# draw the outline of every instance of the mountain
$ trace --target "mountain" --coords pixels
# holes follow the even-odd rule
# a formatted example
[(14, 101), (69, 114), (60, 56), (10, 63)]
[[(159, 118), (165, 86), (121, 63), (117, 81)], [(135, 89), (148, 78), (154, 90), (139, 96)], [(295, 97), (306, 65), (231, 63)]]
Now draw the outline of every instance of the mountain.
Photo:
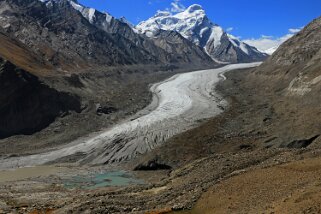
[(210, 21), (202, 7), (199, 5), (195, 4), (188, 7), (185, 11), (175, 14), (165, 11), (160, 11), (154, 16), (146, 21), (141, 22), (136, 26), (136, 30), (140, 33), (152, 38), (155, 37), (159, 29), (170, 31), (175, 31), (179, 33), (185, 38), (191, 41), (205, 50), (213, 59), (217, 61), (233, 63), (244, 62), (263, 61), (267, 56), (267, 55), (258, 51), (255, 47), (250, 46), (233, 36), (228, 34), (219, 26)]
[(1, 10), (0, 11), (1, 20), (0, 25), (10, 37), (19, 41), (28, 47), (29, 50), (39, 55), (45, 60), (60, 70), (66, 70), (70, 71), (89, 67), (92, 65), (118, 65), (138, 63), (142, 62), (147, 63), (154, 63), (158, 61), (144, 50), (127, 42), (124, 37), (117, 38), (102, 31), (93, 26), (77, 11), (70, 5), (70, 2), (65, 0), (48, 2), (45, 4), (36, 0), (2, 0), (0, 3)]
[(74, 1), (66, 0), (47, 0), (43, 1), (33, 0), (0, 0), (0, 15), (1, 19), (0, 26), (7, 35), (27, 46), (29, 50), (60, 71), (75, 71), (101, 66), (109, 66), (147, 64), (156, 65), (181, 64), (193, 62), (199, 66), (203, 64), (214, 65), (211, 60), (200, 48), (194, 45), (185, 48), (186, 42), (179, 44), (182, 48), (174, 52), (166, 51), (159, 46), (155, 45), (153, 41), (135, 33), (129, 25), (118, 20), (106, 13), (102, 13), (91, 8), (85, 8)]
[(320, 87), (321, 79), (321, 36), (321, 17), (313, 21), (302, 30), (284, 43), (258, 68), (258, 73), (268, 75), (275, 75), (283, 79), (288, 86), (287, 90), (292, 93), (301, 95), (309, 93), (314, 88)]
[[(54, 129), (48, 127), (54, 124), (63, 130), (59, 142), (52, 138), (52, 143), (47, 137), (39, 139), (44, 145), (48, 143), (52, 145), (65, 141), (69, 142), (75, 138), (111, 124), (113, 120), (124, 117), (146, 106), (149, 101), (148, 85), (173, 75), (173, 70), (182, 71), (197, 69), (211, 68), (217, 64), (201, 48), (175, 32), (159, 32), (159, 38), (153, 39), (136, 33), (130, 25), (124, 18), (119, 20), (106, 13), (82, 6), (75, 1), (67, 0), (0, 0), (0, 119), (0, 140), (8, 137), (19, 134), (40, 134), (56, 136)], [(69, 126), (62, 128), (62, 124), (74, 124)], [(13, 143), (19, 143), (19, 139), (15, 139)], [(106, 113), (97, 112), (97, 108)], [(71, 127), (82, 127), (75, 130)]]
[(116, 18), (107, 13), (103, 13), (92, 8), (88, 8), (81, 5), (73, 1), (70, 1), (71, 5), (83, 15), (91, 24), (100, 29), (110, 34), (116, 35), (120, 35), (136, 45), (137, 46), (142, 48), (160, 61), (164, 63), (186, 63), (193, 64), (212, 63), (212, 60), (208, 57), (206, 53), (196, 45), (183, 38), (177, 39), (175, 33), (165, 35), (162, 37), (163, 34), (159, 34), (158, 38), (152, 38), (146, 37), (137, 33), (137, 31), (132, 24), (123, 17), (119, 19)]
[(264, 146), (271, 147), (288, 147), (292, 148), (305, 147), (313, 142), (313, 139), (321, 134), (320, 118), (321, 112), (320, 106), (321, 98), (321, 17), (314, 20), (295, 35), (284, 43), (260, 66), (253, 71), (244, 82), (244, 84), (249, 84), (252, 91), (254, 90), (258, 99), (254, 102), (258, 104), (260, 99), (265, 102), (257, 106), (258, 112), (265, 111), (262, 109), (270, 109), (263, 117), (267, 121), (263, 127), (262, 132), (268, 133)]

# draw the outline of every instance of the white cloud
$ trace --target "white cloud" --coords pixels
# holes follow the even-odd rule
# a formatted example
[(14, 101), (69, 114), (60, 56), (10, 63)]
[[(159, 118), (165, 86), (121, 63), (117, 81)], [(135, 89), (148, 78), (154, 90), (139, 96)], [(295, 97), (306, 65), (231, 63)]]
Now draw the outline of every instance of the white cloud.
[(229, 32), (233, 31), (234, 28), (232, 27), (230, 27), (226, 29), (226, 32)]
[(300, 32), (303, 27), (299, 28), (293, 28), (289, 29), (289, 32), (294, 34), (299, 32), (299, 30)]
[(268, 39), (272, 39), (273, 37), (274, 36), (262, 35), (261, 38)]
[(286, 35), (279, 37), (278, 37), (263, 35), (259, 38), (255, 39), (256, 38), (246, 39), (242, 41), (254, 47), (255, 47), (259, 50), (270, 54), (275, 50), (283, 43), (289, 39), (302, 29), (303, 28), (297, 28), (293, 29), (289, 29), (289, 33), (286, 34)]
[[(186, 6), (181, 2), (185, 0), (171, 0), (170, 7), (168, 7), (163, 10), (158, 10), (162, 12), (165, 11), (172, 13), (177, 13), (182, 12), (186, 10)], [(160, 0), (150, 0), (146, 3), (148, 3), (148, 5), (153, 5), (155, 3), (159, 3), (162, 1)]]
[(171, 7), (170, 11), (174, 13), (176, 13), (184, 11), (186, 8), (181, 2), (181, 0), (175, 0), (171, 3)]

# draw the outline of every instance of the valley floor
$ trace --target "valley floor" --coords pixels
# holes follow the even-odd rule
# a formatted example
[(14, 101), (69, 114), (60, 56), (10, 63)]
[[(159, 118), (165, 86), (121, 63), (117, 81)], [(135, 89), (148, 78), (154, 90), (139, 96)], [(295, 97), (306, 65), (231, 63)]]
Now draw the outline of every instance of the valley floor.
[(210, 118), (220, 114), (225, 103), (213, 89), (220, 79), (221, 73), (231, 70), (250, 67), (257, 66), (257, 63), (242, 64), (230, 65), (221, 68), (198, 71), (176, 75), (171, 78), (152, 86), (151, 90), (154, 95), (153, 103), (132, 117), (110, 128), (99, 133), (94, 133), (92, 136), (78, 139), (71, 143), (61, 147), (53, 148), (48, 152), (33, 155), (17, 156), (0, 158), (0, 169), (9, 169), (19, 167), (33, 166), (51, 163), (62, 163), (66, 162), (88, 164), (108, 164), (132, 159), (138, 154), (144, 154), (164, 143), (168, 139), (177, 134), (196, 126), (202, 120)]
[[(217, 88), (230, 104), (229, 108), (225, 112), (195, 128), (178, 135), (170, 139), (163, 145), (149, 153), (116, 167), (130, 171), (139, 164), (143, 165), (152, 160), (171, 166), (172, 170), (150, 171), (135, 171), (131, 173), (137, 180), (143, 180), (145, 184), (133, 185), (126, 187), (106, 187), (98, 189), (66, 189), (61, 178), (65, 167), (70, 171), (85, 172), (89, 170), (101, 171), (107, 168), (79, 168), (70, 166), (62, 166), (61, 171), (55, 176), (40, 175), (31, 179), (0, 184), (0, 209), (4, 212), (15, 210), (21, 212), (45, 210), (60, 213), (72, 212), (79, 213), (164, 213), (172, 212), (183, 213), (256, 213), (260, 211), (270, 213), (316, 213), (320, 211), (321, 201), (319, 196), (321, 168), (321, 155), (320, 138), (316, 138), (307, 145), (297, 143), (299, 148), (290, 148), (295, 140), (304, 140), (321, 134), (320, 128), (311, 126), (318, 123), (319, 117), (311, 117), (308, 110), (293, 101), (268, 90), (259, 90), (258, 87), (264, 87), (264, 82), (252, 78), (252, 69), (232, 71), (227, 76), (227, 80), (221, 83)], [(303, 113), (305, 117), (295, 116)], [(317, 115), (321, 113), (317, 111), (313, 111)]]

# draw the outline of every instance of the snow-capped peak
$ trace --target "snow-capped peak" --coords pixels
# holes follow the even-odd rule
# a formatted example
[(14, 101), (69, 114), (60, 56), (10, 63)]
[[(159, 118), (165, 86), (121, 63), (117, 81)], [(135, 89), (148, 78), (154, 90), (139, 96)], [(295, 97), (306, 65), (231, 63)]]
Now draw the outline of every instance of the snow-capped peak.
[[(174, 14), (167, 11), (158, 11), (157, 14), (149, 19), (138, 24), (136, 28), (139, 33), (144, 34), (149, 37), (154, 37), (159, 30), (175, 31), (179, 33), (187, 39), (200, 46), (215, 60), (233, 62), (238, 60), (236, 55), (241, 55), (242, 58), (251, 58), (251, 55), (261, 55), (256, 58), (264, 58), (264, 55), (256, 49), (242, 42), (236, 37), (227, 34), (223, 29), (223, 28), (212, 22), (206, 15), (206, 13), (202, 6), (197, 4), (193, 4), (184, 11)], [(234, 51), (230, 50), (232, 46)]]
[(145, 34), (150, 37), (151, 37), (161, 29), (164, 30), (176, 31), (186, 38), (193, 40), (198, 43), (196, 39), (191, 39), (193, 36), (193, 30), (198, 26), (202, 25), (205, 18), (205, 12), (200, 5), (195, 4), (189, 7), (184, 11), (179, 13), (173, 14), (167, 11), (158, 11), (156, 15), (146, 21), (142, 22), (135, 27), (140, 33)]
[(213, 43), (216, 48), (220, 43), (220, 39), (224, 33), (223, 29), (217, 25), (214, 24), (206, 17), (207, 16), (201, 5), (195, 4), (189, 7), (184, 11), (179, 13), (173, 14), (167, 11), (159, 11), (155, 16), (151, 18), (146, 21), (140, 23), (135, 27), (139, 32), (148, 36), (153, 37), (160, 29), (165, 30), (175, 31), (179, 33), (184, 37), (188, 39), (198, 45), (204, 47), (206, 46), (209, 39), (214, 40)]

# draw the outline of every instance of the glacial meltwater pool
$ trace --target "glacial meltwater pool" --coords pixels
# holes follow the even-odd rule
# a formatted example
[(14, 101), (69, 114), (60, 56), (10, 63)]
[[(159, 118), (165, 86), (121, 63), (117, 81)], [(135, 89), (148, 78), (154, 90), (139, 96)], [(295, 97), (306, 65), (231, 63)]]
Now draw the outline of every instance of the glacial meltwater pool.
[(126, 186), (134, 184), (141, 184), (145, 183), (141, 180), (135, 178), (129, 173), (125, 171), (112, 171), (108, 172), (100, 173), (96, 173), (80, 176), (76, 176), (66, 180), (64, 183), (64, 186), (69, 189), (95, 189), (104, 187), (119, 186)]

